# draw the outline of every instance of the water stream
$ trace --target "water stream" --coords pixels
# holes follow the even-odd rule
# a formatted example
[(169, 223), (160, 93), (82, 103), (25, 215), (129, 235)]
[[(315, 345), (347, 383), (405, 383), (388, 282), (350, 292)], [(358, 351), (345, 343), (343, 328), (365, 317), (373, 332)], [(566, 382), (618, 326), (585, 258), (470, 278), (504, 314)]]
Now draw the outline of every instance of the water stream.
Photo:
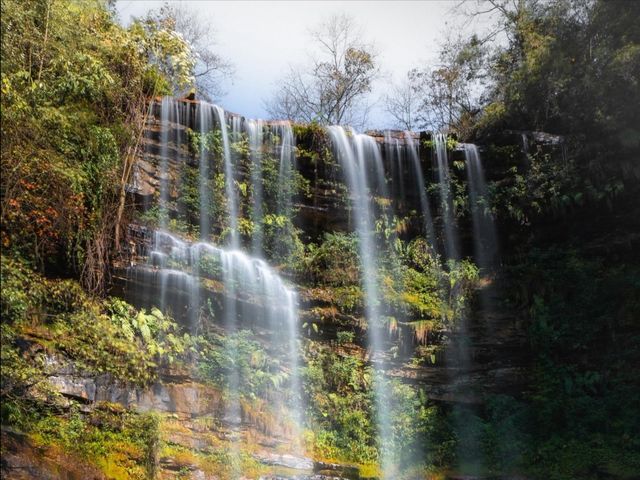
[[(393, 456), (388, 447), (392, 434), (391, 430), (392, 406), (389, 401), (389, 391), (385, 388), (384, 375), (385, 361), (382, 331), (383, 319), (379, 311), (380, 289), (378, 281), (378, 248), (374, 232), (375, 218), (370, 195), (375, 182), (380, 183), (379, 174), (381, 166), (381, 157), (377, 143), (372, 137), (347, 130), (339, 126), (329, 126), (327, 130), (331, 139), (332, 145), (349, 189), (359, 247), (360, 260), (362, 272), (362, 281), (365, 298), (365, 313), (367, 324), (367, 331), (370, 354), (374, 370), (374, 387), (376, 406), (376, 417), (379, 441), (381, 448), (381, 468), (385, 478), (392, 478), (393, 464)], [(374, 179), (368, 174), (373, 165)]]
[(419, 145), (410, 131), (404, 131), (405, 147), (411, 162), (411, 166), (414, 174), (419, 197), (421, 212), (424, 227), (424, 233), (430, 245), (435, 249), (436, 240), (430, 204), (426, 189), (424, 173), (420, 162), (419, 153)]
[(493, 216), (489, 210), (489, 203), (488, 190), (480, 155), (477, 146), (473, 144), (464, 144), (469, 195), (470, 207), (472, 218), (474, 249), (474, 257), (477, 265), (485, 271), (494, 265), (496, 261), (498, 249), (496, 229)]
[(441, 213), (444, 232), (444, 243), (446, 259), (457, 259), (459, 255), (458, 250), (458, 243), (455, 222), (455, 217), (447, 152), (447, 136), (442, 133), (436, 133), (433, 138), (435, 147), (437, 166)]
[[(213, 295), (222, 295), (221, 318), (217, 319), (228, 335), (247, 329), (270, 332), (270, 343), (275, 351), (286, 359), (282, 366), (288, 378), (288, 388), (276, 387), (270, 396), (275, 414), (285, 408), (289, 418), (279, 417), (280, 422), (289, 423), (293, 438), (300, 438), (303, 417), (299, 368), (299, 324), (297, 293), (262, 258), (264, 251), (262, 226), (264, 213), (263, 204), (263, 151), (265, 147), (265, 123), (258, 120), (243, 121), (240, 117), (227, 115), (221, 107), (203, 102), (194, 105), (195, 115), (189, 116), (189, 104), (166, 97), (155, 106), (159, 109), (160, 127), (159, 137), (160, 145), (159, 179), (160, 205), (159, 229), (153, 233), (148, 254), (148, 265), (130, 269), (130, 275), (144, 285), (147, 296), (154, 290), (160, 296), (155, 303), (165, 312), (187, 320), (192, 334), (198, 331), (207, 300), (212, 298), (211, 291), (203, 287), (203, 279), (218, 279), (224, 288)], [(190, 242), (169, 231), (168, 214), (172, 209), (176, 212), (175, 192), (180, 191), (181, 172), (184, 167), (186, 145), (183, 131), (188, 127), (199, 134), (200, 150), (196, 153), (198, 161), (197, 182), (199, 209), (200, 242)], [(223, 247), (210, 243), (212, 198), (209, 192), (215, 173), (212, 168), (215, 152), (210, 147), (213, 140), (207, 135), (216, 131), (220, 132), (228, 232), (222, 235), (227, 245)], [(241, 160), (240, 153), (232, 150), (231, 144), (242, 139), (244, 134), (248, 138), (251, 181), (251, 215), (255, 228), (250, 239), (252, 256), (242, 250), (238, 227), (241, 205), (236, 184), (239, 180), (238, 166)], [(239, 440), (242, 434), (241, 381), (239, 367), (233, 367), (228, 376), (224, 419), (230, 430), (230, 439)], [(280, 139), (279, 183), (290, 185), (295, 161), (293, 133), (289, 122), (270, 127)], [(277, 210), (284, 215), (291, 215), (291, 188), (278, 192)], [(234, 366), (239, 364), (238, 352), (230, 341), (225, 352)], [(236, 457), (241, 453), (236, 444), (231, 453)], [(239, 478), (242, 473), (238, 470), (233, 475)]]
[(262, 155), (262, 151), (264, 139), (264, 122), (261, 120), (247, 120), (245, 126), (248, 135), (251, 163), (252, 208), (251, 209), (251, 218), (253, 226), (252, 245), (252, 254), (258, 257), (263, 257), (263, 214)]
[(226, 116), (224, 111), (220, 106), (214, 105), (214, 109), (219, 129), (220, 128), (222, 137), (224, 166), (225, 186), (228, 214), (230, 242), (229, 243), (232, 249), (239, 249), (238, 222), (238, 200), (235, 185), (235, 172), (231, 152)]

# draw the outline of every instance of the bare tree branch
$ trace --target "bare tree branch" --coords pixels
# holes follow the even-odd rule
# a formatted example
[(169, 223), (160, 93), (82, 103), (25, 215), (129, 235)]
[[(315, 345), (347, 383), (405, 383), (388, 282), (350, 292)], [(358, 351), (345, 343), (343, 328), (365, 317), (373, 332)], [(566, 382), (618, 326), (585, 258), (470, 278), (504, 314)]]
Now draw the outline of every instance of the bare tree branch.
[(324, 124), (350, 123), (357, 127), (362, 127), (366, 121), (367, 111), (366, 96), (371, 90), (372, 82), (379, 77), (380, 72), (373, 47), (361, 41), (362, 35), (351, 17), (344, 15), (333, 15), (309, 33), (321, 51), (317, 57), (311, 55), (308, 62), (305, 66), (290, 67), (290, 71), (282, 79), (275, 94), (266, 104), (267, 111), (274, 118), (280, 117), (301, 121), (314, 121)]

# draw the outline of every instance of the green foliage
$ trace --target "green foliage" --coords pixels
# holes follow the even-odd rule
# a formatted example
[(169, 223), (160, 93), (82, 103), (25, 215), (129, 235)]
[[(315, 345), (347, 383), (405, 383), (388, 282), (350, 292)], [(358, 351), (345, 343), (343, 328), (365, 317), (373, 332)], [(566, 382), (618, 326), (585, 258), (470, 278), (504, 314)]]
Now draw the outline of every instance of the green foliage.
[[(638, 194), (636, 187), (640, 172), (632, 167), (638, 151), (640, 134), (638, 110), (632, 107), (640, 101), (637, 85), (640, 43), (636, 20), (639, 14), (638, 5), (615, 1), (566, 2), (560, 1), (545, 4), (533, 1), (526, 1), (504, 7), (500, 16), (501, 28), (510, 33), (510, 41), (493, 56), (489, 56), (487, 65), (491, 80), (486, 96), (488, 102), (477, 128), (483, 133), (492, 133), (502, 129), (540, 130), (564, 135), (563, 153), (548, 157), (549, 151), (530, 151), (531, 170), (525, 173), (517, 172), (512, 185), (507, 185), (508, 197), (502, 206), (512, 210), (511, 215), (520, 223), (528, 223), (534, 215), (541, 213), (566, 214), (586, 205), (604, 204), (610, 209), (613, 201), (626, 191), (631, 198)], [(594, 99), (585, 103), (584, 98)]]
[[(515, 165), (508, 168), (506, 177), (498, 184), (492, 185), (492, 201), (494, 210), (502, 215), (507, 216), (521, 224), (528, 225), (535, 219), (543, 216), (564, 214), (583, 204), (585, 200), (601, 200), (595, 190), (582, 191), (575, 173), (575, 162), (573, 158), (568, 158), (563, 161), (559, 161), (558, 157), (547, 152), (538, 151), (528, 156), (529, 168), (522, 173)], [(493, 148), (492, 153), (497, 160), (513, 164), (514, 156), (513, 151), (507, 148)], [(610, 192), (614, 195), (621, 190), (620, 184), (616, 191)]]
[[(402, 302), (401, 308), (403, 307), (409, 311), (411, 317), (436, 319), (441, 317), (442, 303), (441, 278), (443, 273), (435, 256), (424, 238), (416, 238), (405, 245), (400, 241), (396, 246), (399, 250), (399, 258), (401, 262), (399, 266), (400, 273), (395, 276), (400, 279), (399, 300)], [(393, 291), (388, 288), (388, 292)]]
[(114, 224), (113, 212), (117, 209), (118, 195), (128, 180), (127, 175), (146, 109), (146, 97), (166, 93), (165, 87), (172, 82), (183, 83), (193, 67), (189, 46), (172, 32), (135, 25), (127, 30), (119, 26), (103, 2), (88, 0), (66, 2), (5, 0), (2, 5), (2, 135), (4, 139), (2, 150), (2, 245), (33, 261), (41, 269), (57, 269), (71, 273), (84, 273), (83, 281), (93, 288), (100, 288), (102, 275), (111, 245), (110, 237)]
[(295, 264), (298, 258), (303, 255), (304, 247), (299, 238), (299, 230), (294, 227), (293, 222), (293, 217), (268, 213), (263, 216), (261, 228), (262, 228), (265, 251), (266, 255), (275, 262), (285, 264), (290, 266)]
[(427, 343), (427, 336), (430, 331), (446, 328), (454, 328), (464, 313), (475, 290), (478, 276), (478, 268), (468, 260), (454, 261), (450, 260), (444, 267), (424, 238), (419, 237), (407, 243), (397, 240), (394, 245), (395, 252), (387, 257), (381, 268), (379, 276), (385, 303), (386, 313), (389, 317), (405, 319), (413, 329), (417, 340), (421, 343)]
[(238, 394), (250, 400), (264, 398), (268, 391), (279, 388), (288, 378), (288, 373), (281, 369), (277, 361), (270, 357), (258, 342), (253, 339), (250, 331), (244, 330), (226, 335), (214, 335), (202, 340), (199, 346), (200, 358), (198, 364), (199, 375), (205, 379), (224, 389), (227, 395), (231, 395), (230, 384), (238, 385)]
[(144, 309), (137, 311), (131, 306), (120, 299), (112, 298), (106, 302), (106, 312), (112, 322), (119, 326), (123, 336), (132, 343), (142, 343), (148, 354), (152, 356), (156, 356), (171, 364), (188, 352), (194, 341), (187, 333), (180, 334), (179, 327), (171, 318), (167, 317), (158, 309), (153, 307), (148, 314)]
[[(7, 336), (7, 352), (2, 364), (3, 372), (10, 372), (12, 364), (22, 372), (32, 368), (41, 368), (39, 357), (30, 358), (28, 353), (18, 348), (24, 337), (29, 337), (53, 352), (73, 360), (79, 368), (99, 373), (110, 373), (116, 379), (144, 385), (154, 379), (158, 360), (173, 362), (186, 353), (191, 344), (191, 338), (187, 335), (181, 335), (176, 324), (154, 308), (149, 315), (144, 310), (138, 311), (121, 300), (112, 299), (102, 303), (88, 296), (74, 280), (48, 280), (31, 271), (22, 262), (2, 256), (2, 278), (3, 288), (1, 298), (2, 309), (8, 316), (3, 322), (3, 329)], [(20, 378), (27, 379), (28, 375), (17, 372), (10, 391), (25, 391), (24, 386), (19, 382)]]
[(478, 268), (471, 262), (467, 260), (458, 261), (448, 260), (448, 270), (445, 276), (445, 280), (448, 284), (447, 306), (446, 315), (447, 319), (453, 324), (462, 317), (469, 305), (470, 295), (474, 290), (478, 276)]
[(147, 18), (134, 22), (130, 30), (139, 43), (139, 48), (144, 52), (146, 57), (152, 62), (153, 68), (159, 70), (172, 85), (172, 93), (185, 90), (195, 85), (194, 71), (196, 64), (196, 59), (189, 44), (180, 34), (173, 30), (174, 26), (159, 23)]
[(339, 344), (346, 344), (353, 343), (355, 339), (355, 333), (350, 331), (338, 331), (336, 337), (338, 345)]
[(96, 467), (110, 478), (141, 480), (154, 477), (156, 466), (155, 458), (158, 440), (158, 418), (153, 414), (140, 414), (125, 410), (120, 405), (104, 403), (98, 405), (88, 414), (80, 414), (75, 404), (66, 415), (57, 415), (45, 409), (39, 412), (29, 423), (22, 423), (35, 445), (41, 448), (57, 447), (74, 458), (83, 460)]
[[(2, 398), (8, 401), (5, 409), (2, 410), (3, 423), (7, 420), (11, 422), (19, 420), (20, 411), (12, 411), (12, 406), (8, 404), (13, 399), (22, 399), (33, 391), (45, 398), (53, 394), (46, 383), (45, 372), (45, 355), (37, 354), (28, 359), (24, 356), (16, 342), (20, 338), (15, 329), (6, 324), (0, 324), (3, 346), (0, 352), (0, 362), (2, 378), (2, 385), (0, 391)], [(14, 418), (18, 413), (18, 419)]]
[(375, 425), (372, 418), (373, 396), (371, 387), (372, 373), (359, 359), (349, 356), (340, 356), (328, 350), (309, 351), (310, 357), (303, 371), (305, 393), (308, 399), (306, 403), (312, 428), (315, 433), (314, 447), (319, 458), (352, 461), (363, 463), (371, 462), (377, 459), (375, 432)]
[(199, 258), (199, 262), (197, 266), (197, 270), (199, 275), (214, 279), (219, 278), (222, 274), (222, 266), (220, 263), (220, 257), (215, 255), (201, 254)]
[[(446, 150), (450, 152), (454, 151), (458, 145), (458, 140), (452, 135), (446, 135)], [(421, 142), (425, 149), (433, 151), (435, 148), (435, 140), (430, 140), (425, 139)]]
[(3, 287), (0, 299), (3, 314), (1, 363), (2, 381), (2, 423), (26, 432), (38, 448), (56, 448), (73, 458), (88, 462), (111, 478), (143, 479), (152, 477), (156, 468), (157, 420), (153, 415), (132, 413), (114, 405), (97, 405), (87, 413), (79, 413), (73, 401), (64, 400), (48, 381), (52, 366), (70, 361), (73, 368), (91, 375), (107, 373), (116, 381), (129, 382), (142, 386), (155, 379), (158, 362), (172, 362), (185, 356), (192, 342), (189, 336), (180, 334), (177, 325), (156, 309), (138, 311), (120, 299), (97, 300), (87, 295), (76, 281), (47, 279), (35, 273), (21, 260), (2, 255), (1, 279)]
[(308, 246), (308, 254), (305, 260), (304, 271), (312, 277), (315, 281), (332, 286), (344, 286), (353, 285), (359, 283), (360, 272), (358, 246), (358, 240), (356, 234), (330, 233), (325, 233), (323, 241), (319, 246), (312, 244)]
[[(597, 471), (606, 471), (623, 477), (639, 467), (638, 446), (634, 440), (640, 430), (637, 413), (640, 409), (635, 392), (640, 388), (637, 378), (628, 367), (638, 361), (637, 335), (631, 327), (638, 314), (638, 270), (636, 266), (615, 264), (601, 259), (588, 258), (575, 251), (557, 248), (542, 250), (535, 249), (522, 256), (520, 263), (511, 269), (513, 303), (530, 307), (531, 321), (529, 335), (535, 357), (529, 415), (533, 422), (526, 431), (531, 437), (531, 445), (525, 451), (526, 462), (538, 477), (561, 479), (573, 474), (585, 478), (597, 478)], [(607, 346), (609, 338), (618, 338), (614, 349)]]
[(510, 471), (522, 468), (525, 463), (525, 456), (531, 444), (531, 427), (532, 413), (528, 405), (511, 397), (504, 395), (497, 395), (487, 399), (485, 411), (485, 419), (483, 446), (488, 463), (498, 470), (503, 471)]
[(428, 403), (423, 392), (410, 385), (382, 377), (377, 379), (383, 383), (377, 390), (385, 392), (385, 402), (393, 407), (393, 415), (390, 419), (391, 435), (382, 442), (378, 439), (375, 421), (376, 407), (373, 390), (374, 375), (372, 369), (356, 357), (338, 354), (320, 346), (311, 345), (307, 353), (307, 364), (303, 372), (309, 426), (313, 432), (313, 447), (317, 458), (371, 464), (379, 461), (381, 449), (394, 459), (400, 470), (394, 473), (401, 479), (415, 465), (447, 465), (454, 458), (456, 442), (445, 413)]

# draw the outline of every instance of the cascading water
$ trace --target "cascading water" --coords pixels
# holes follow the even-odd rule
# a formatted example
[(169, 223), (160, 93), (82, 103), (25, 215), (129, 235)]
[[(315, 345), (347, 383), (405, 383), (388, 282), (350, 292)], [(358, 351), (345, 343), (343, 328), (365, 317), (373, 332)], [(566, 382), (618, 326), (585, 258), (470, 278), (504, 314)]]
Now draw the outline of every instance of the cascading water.
[(457, 234), (455, 224), (453, 201), (451, 190), (451, 186), (447, 153), (447, 138), (445, 134), (438, 133), (434, 135), (434, 142), (436, 154), (440, 199), (442, 219), (444, 230), (444, 237), (445, 254), (448, 259), (458, 259)]
[[(180, 125), (180, 109), (178, 103), (172, 97), (163, 97), (160, 105), (161, 113), (160, 117), (161, 127), (161, 150), (159, 183), (160, 197), (160, 207), (162, 211), (160, 218), (161, 227), (166, 228), (167, 214), (169, 207), (169, 190), (170, 186), (169, 169), (169, 159), (179, 155), (180, 142), (179, 141), (180, 137), (176, 130), (176, 126)], [(172, 142), (174, 146), (174, 155), (170, 155), (170, 148)], [(173, 132), (173, 138), (170, 137)], [(173, 159), (178, 161), (178, 158)]]
[[(295, 291), (288, 287), (277, 273), (258, 257), (263, 254), (263, 235), (258, 228), (250, 241), (256, 258), (241, 252), (238, 231), (240, 202), (235, 185), (242, 175), (238, 170), (241, 159), (231, 148), (231, 142), (241, 140), (243, 123), (241, 117), (228, 118), (222, 108), (203, 102), (193, 105), (165, 97), (158, 107), (161, 121), (159, 175), (160, 204), (161, 208), (160, 229), (154, 233), (148, 255), (149, 265), (130, 268), (130, 276), (145, 285), (147, 298), (153, 290), (159, 292), (159, 305), (162, 310), (189, 321), (192, 333), (197, 330), (203, 306), (212, 293), (201, 286), (201, 278), (211, 277), (211, 264), (219, 265), (214, 269), (223, 286), (222, 324), (228, 336), (244, 328), (270, 331), (275, 351), (287, 357), (282, 367), (288, 374), (290, 389), (280, 389), (272, 395), (273, 408), (288, 412), (293, 438), (300, 438), (303, 418), (300, 390), (297, 297)], [(195, 108), (192, 128), (200, 134), (198, 177), (200, 243), (188, 243), (167, 231), (169, 214), (178, 213), (172, 206), (181, 185), (174, 183), (182, 177), (178, 173), (184, 159), (182, 130), (190, 127), (187, 108)], [(262, 175), (264, 122), (249, 120), (244, 125), (250, 144), (252, 196), (252, 220), (260, 226), (263, 220)], [(228, 214), (228, 248), (217, 247), (207, 241), (211, 233), (210, 216), (212, 199), (209, 193), (215, 173), (224, 173), (224, 185)], [(241, 435), (240, 376), (238, 368), (233, 367), (227, 379), (228, 393), (225, 418), (231, 429), (231, 439), (239, 439)], [(294, 162), (293, 150), (295, 143), (289, 123), (276, 126), (282, 140), (280, 155), (280, 178), (290, 184)], [(210, 139), (206, 136), (217, 129), (221, 130), (223, 171), (217, 172), (211, 162)], [(238, 364), (238, 352), (230, 345), (225, 353), (234, 365)], [(279, 197), (285, 205), (291, 205), (290, 193)], [(232, 125), (230, 135), (227, 126), (228, 119)], [(283, 413), (277, 413), (279, 420), (284, 419)], [(234, 446), (231, 454), (240, 454)], [(233, 475), (239, 477), (241, 473), (238, 469)]]
[(386, 154), (391, 171), (393, 190), (393, 198), (402, 204), (404, 204), (406, 199), (405, 190), (405, 182), (402, 161), (402, 155), (400, 143), (398, 139), (393, 136), (389, 130), (384, 132), (384, 142)]
[(368, 338), (374, 370), (374, 387), (377, 415), (378, 436), (381, 447), (381, 466), (384, 478), (390, 478), (393, 467), (392, 454), (386, 446), (391, 438), (391, 405), (388, 399), (388, 392), (384, 385), (384, 368), (382, 328), (382, 320), (378, 306), (380, 299), (380, 291), (377, 278), (378, 270), (377, 246), (374, 231), (374, 214), (369, 196), (372, 184), (368, 174), (368, 162), (373, 162), (375, 181), (379, 184), (378, 172), (381, 172), (381, 158), (378, 145), (372, 137), (347, 131), (341, 126), (331, 126), (327, 129), (350, 193), (359, 243), (359, 250), (362, 273), (362, 281), (365, 297), (365, 312), (367, 323)]
[[(176, 316), (189, 319), (193, 331), (197, 329), (212, 293), (204, 287), (213, 274), (221, 289), (212, 294), (221, 296), (222, 302), (219, 320), (228, 336), (249, 328), (258, 336), (270, 335), (270, 345), (287, 356), (281, 368), (288, 373), (289, 390), (278, 389), (268, 396), (273, 408), (288, 412), (290, 431), (300, 438), (303, 421), (299, 361), (297, 296), (261, 258), (265, 255), (265, 232), (261, 229), (267, 213), (290, 218), (293, 214), (292, 197), (295, 168), (295, 138), (289, 122), (270, 123), (226, 115), (222, 108), (202, 102), (190, 106), (196, 115), (190, 116), (180, 101), (165, 98), (160, 105), (160, 182), (161, 229), (155, 233), (149, 258), (150, 268), (141, 268), (138, 273), (160, 290), (160, 305)], [(395, 264), (393, 259), (382, 259), (380, 251), (394, 239), (393, 204), (406, 209), (405, 202), (418, 199), (423, 229), (430, 245), (437, 249), (436, 234), (416, 137), (411, 133), (385, 134), (385, 150), (392, 175), (393, 195), (389, 195), (381, 150), (375, 138), (335, 126), (326, 128), (336, 157), (342, 170), (351, 200), (353, 225), (358, 237), (368, 341), (373, 374), (373, 387), (382, 477), (394, 478), (399, 467), (392, 422), (395, 416), (391, 388), (384, 372), (392, 365), (385, 327), (410, 320), (380, 303), (384, 293), (378, 279), (379, 268)], [(182, 129), (191, 128), (200, 134), (200, 150), (196, 152), (200, 217), (200, 242), (189, 243), (166, 231), (168, 215), (181, 214), (176, 207), (182, 201), (174, 196), (182, 187), (171, 183), (183, 177), (177, 173), (184, 156), (182, 133), (175, 126), (186, 122)], [(487, 196), (487, 189), (477, 149), (472, 145), (465, 145), (470, 201), (474, 227), (475, 256), (481, 268), (487, 268), (495, 256), (495, 230), (491, 218), (480, 208)], [(445, 136), (439, 133), (434, 138), (442, 233), (443, 259), (460, 259)], [(228, 370), (225, 420), (231, 431), (228, 439), (242, 439), (241, 372), (237, 366)], [(451, 382), (455, 391), (463, 396), (467, 385), (464, 377), (470, 370), (470, 354), (466, 346), (467, 328), (465, 318), (456, 320), (455, 335), (459, 340), (450, 347), (451, 357), (460, 367)], [(212, 188), (223, 188), (228, 217), (222, 237), (224, 248), (209, 242), (216, 234), (210, 221), (214, 209)], [(238, 228), (242, 212), (250, 215), (253, 226), (250, 241), (251, 257), (242, 251)], [(279, 161), (276, 190), (267, 190), (265, 162)], [(207, 134), (218, 130), (221, 138), (221, 162), (213, 161), (215, 140)], [(475, 441), (464, 424), (457, 424), (457, 434), (469, 447)], [(233, 342), (228, 342), (224, 353), (235, 366), (241, 361)], [(473, 448), (460, 453), (460, 458), (478, 460)], [(248, 155), (233, 142), (243, 142), (248, 140)], [(215, 186), (213, 180), (224, 174), (224, 185)], [(231, 455), (240, 455), (239, 444), (235, 443)], [(416, 194), (406, 189), (408, 183), (416, 187)], [(242, 188), (250, 182), (250, 197)], [(384, 232), (387, 237), (378, 239), (376, 231)], [(241, 477), (241, 471), (235, 470), (234, 477)]]
[(474, 250), (474, 256), (477, 264), (482, 270), (486, 270), (495, 264), (498, 250), (496, 229), (492, 214), (488, 210), (488, 191), (480, 155), (477, 146), (473, 144), (464, 144), (465, 153), (470, 205), (472, 215)]
[(191, 332), (195, 332), (195, 323), (196, 317), (192, 307), (195, 301), (197, 280), (189, 273), (179, 268), (176, 264), (176, 259), (184, 258), (185, 246), (167, 239), (167, 234), (163, 231), (159, 230), (153, 233), (147, 254), (148, 258), (148, 264), (128, 267), (128, 276), (136, 284), (142, 285), (143, 289), (139, 294), (142, 301), (149, 306), (158, 306), (162, 311), (175, 317), (184, 318), (189, 324)]
[(235, 249), (239, 248), (238, 227), (238, 203), (235, 186), (235, 177), (226, 118), (224, 110), (220, 106), (214, 105), (213, 107), (219, 127), (221, 131), (223, 147), (223, 151), (224, 169), (226, 197), (228, 208), (230, 235), (230, 244), (231, 248)]
[[(170, 159), (174, 165), (179, 165), (181, 158), (182, 136), (179, 130), (181, 127), (181, 104), (171, 97), (162, 97), (160, 108), (161, 130), (160, 172), (159, 177), (160, 203), (160, 213), (159, 224), (162, 229), (166, 229), (169, 216), (170, 207), (169, 202), (171, 183), (169, 163)], [(160, 295), (160, 309), (166, 310), (166, 297), (170, 279), (169, 274), (161, 274), (160, 278), (161, 282)], [(173, 153), (170, 155), (171, 144), (173, 144)]]
[(211, 176), (209, 170), (209, 152), (206, 140), (206, 135), (213, 129), (213, 111), (210, 104), (200, 102), (197, 106), (197, 114), (199, 126), (200, 140), (199, 179), (199, 198), (200, 208), (199, 212), (200, 220), (200, 238), (205, 240), (209, 238), (210, 230), (210, 216), (209, 212), (211, 200), (209, 194), (208, 184), (211, 180)]
[(255, 256), (259, 257), (263, 257), (263, 197), (262, 174), (262, 152), (264, 132), (264, 122), (261, 120), (246, 120), (245, 127), (248, 135), (251, 161), (252, 208), (251, 211), (251, 217), (253, 226), (252, 245), (252, 251)]
[(522, 149), (525, 156), (526, 157), (528, 156), (529, 150), (529, 141), (526, 133), (522, 131), (521, 135)]
[[(445, 255), (447, 260), (459, 260), (458, 239), (451, 187), (451, 183), (447, 153), (447, 136), (442, 133), (438, 133), (433, 136), (437, 160), (438, 181), (444, 234)], [(471, 354), (468, 347), (469, 333), (468, 319), (464, 313), (455, 319), (453, 330), (455, 337), (447, 352), (448, 361), (458, 365), (456, 376), (451, 380), (453, 390), (459, 395), (464, 396), (473, 394), (468, 389), (468, 379), (472, 366)], [(482, 463), (476, 431), (466, 422), (461, 420), (461, 416), (455, 416), (454, 425), (458, 439), (458, 460), (461, 464), (475, 465), (479, 468)]]
[(424, 232), (430, 245), (435, 249), (435, 235), (430, 205), (424, 180), (424, 173), (421, 166), (419, 156), (419, 147), (411, 132), (405, 131), (404, 134), (405, 144), (405, 148), (409, 156), (415, 177), (419, 196), (420, 205), (424, 228)]
[(295, 140), (290, 122), (286, 121), (273, 126), (281, 140), (281, 145), (278, 182), (280, 187), (278, 192), (277, 209), (277, 215), (291, 216), (292, 201), (293, 179), (292, 175), (295, 168)]

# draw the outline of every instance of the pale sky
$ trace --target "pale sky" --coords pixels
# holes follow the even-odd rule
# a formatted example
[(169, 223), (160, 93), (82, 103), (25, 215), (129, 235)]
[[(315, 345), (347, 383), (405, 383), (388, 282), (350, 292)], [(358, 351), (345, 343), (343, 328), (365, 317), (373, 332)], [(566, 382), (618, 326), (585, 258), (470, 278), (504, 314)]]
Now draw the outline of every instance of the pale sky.
[[(224, 86), (227, 93), (219, 102), (225, 109), (253, 118), (268, 118), (263, 102), (270, 97), (283, 73), (287, 71), (289, 64), (304, 64), (307, 50), (313, 46), (308, 31), (329, 15), (336, 13), (349, 13), (361, 27), (365, 41), (374, 45), (379, 55), (379, 63), (387, 76), (376, 84), (370, 98), (375, 103), (388, 89), (391, 79), (399, 80), (411, 68), (431, 63), (437, 59), (438, 48), (447, 32), (455, 32), (457, 28), (451, 21), (457, 1), (427, 1), (185, 1), (179, 2), (199, 12), (211, 22), (217, 40), (216, 51), (234, 65), (236, 75)], [(142, 16), (149, 10), (164, 5), (164, 1), (119, 0), (116, 5), (121, 21), (127, 25), (132, 16)], [(393, 126), (379, 101), (369, 116), (368, 128), (385, 128)]]

